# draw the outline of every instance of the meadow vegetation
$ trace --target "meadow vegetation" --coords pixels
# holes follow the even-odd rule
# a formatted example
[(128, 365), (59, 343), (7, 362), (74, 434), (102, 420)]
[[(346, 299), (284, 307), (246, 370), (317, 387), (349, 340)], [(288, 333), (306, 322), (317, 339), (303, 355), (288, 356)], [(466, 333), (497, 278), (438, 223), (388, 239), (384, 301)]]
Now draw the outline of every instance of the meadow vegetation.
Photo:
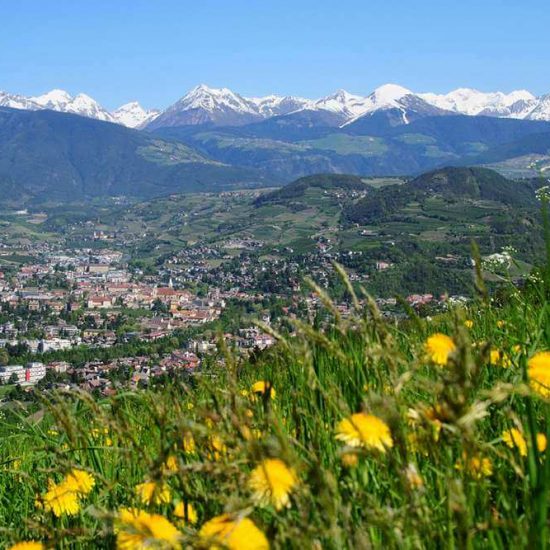
[(275, 334), (279, 343), (248, 363), (225, 349), (223, 365), (209, 367), (188, 382), (96, 400), (84, 393), (45, 394), (40, 411), (29, 418), (23, 409), (3, 409), (0, 455), (0, 539), (6, 548), (70, 548), (226, 548), (247, 550), (273, 548), (546, 548), (548, 537), (548, 500), (550, 485), (550, 354), (550, 261), (535, 269), (522, 286), (502, 284), (498, 292), (488, 294), (476, 263), (476, 299), (466, 307), (456, 307), (434, 318), (418, 318), (410, 311), (408, 320), (399, 322), (383, 318), (369, 296), (356, 295), (343, 270), (337, 268), (355, 306), (354, 314), (344, 320), (323, 290), (310, 283), (326, 307), (326, 322), (317, 328), (295, 319), (292, 335)]

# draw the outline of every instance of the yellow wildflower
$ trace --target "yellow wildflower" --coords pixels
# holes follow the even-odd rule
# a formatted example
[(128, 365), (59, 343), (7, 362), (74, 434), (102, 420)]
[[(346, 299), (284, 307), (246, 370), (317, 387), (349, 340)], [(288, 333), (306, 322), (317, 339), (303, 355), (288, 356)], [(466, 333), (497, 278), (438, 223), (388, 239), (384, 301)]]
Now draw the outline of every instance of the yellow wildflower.
[(56, 517), (60, 517), (64, 515), (76, 515), (80, 509), (80, 504), (77, 492), (64, 481), (58, 484), (53, 483), (50, 479), (48, 490), (43, 497), (43, 506), (46, 511), (51, 511)]
[(547, 447), (547, 440), (546, 435), (542, 433), (538, 433), (536, 436), (537, 448), (540, 453), (546, 452), (545, 451)]
[(173, 455), (170, 455), (167, 459), (164, 466), (167, 473), (174, 473), (178, 472), (179, 468), (178, 461), (177, 457)]
[(473, 321), (468, 319), (468, 320), (463, 321), (466, 328), (470, 329), (472, 328), (474, 324)]
[(149, 505), (153, 504), (158, 505), (170, 502), (171, 496), (169, 487), (165, 483), (159, 484), (152, 482), (146, 482), (139, 484), (134, 488), (137, 495), (143, 503)]
[(507, 323), (503, 320), (498, 320), (496, 324), (496, 325), (499, 329), (503, 328), (506, 324)]
[(463, 453), (463, 459), (456, 464), (456, 468), (460, 470), (465, 470), (474, 480), (481, 480), (482, 478), (491, 476), (493, 472), (493, 467), (492, 462), (489, 458), (478, 455), (468, 457), (466, 453)]
[(269, 544), (267, 539), (263, 532), (259, 530), (253, 522), (247, 518), (233, 518), (225, 513), (206, 522), (200, 530), (199, 535), (204, 542), (208, 544), (210, 548), (217, 548), (222, 547), (231, 550), (269, 550)]
[(174, 516), (181, 520), (180, 522), (183, 523), (195, 524), (198, 518), (197, 513), (194, 507), (189, 503), (185, 503), (181, 501), (174, 507)]
[(517, 448), (519, 452), (520, 456), (527, 456), (527, 443), (522, 433), (516, 428), (512, 428), (509, 430), (507, 430), (502, 433), (502, 438), (505, 444), (510, 448)]
[(270, 382), (262, 381), (258, 381), (253, 384), (251, 388), (251, 392), (255, 394), (265, 395), (268, 391), (271, 399), (275, 399), (276, 395), (276, 391)]
[(181, 533), (177, 529), (172, 523), (162, 516), (157, 514), (150, 514), (142, 510), (128, 509), (122, 509), (119, 513), (115, 525), (115, 529), (117, 536), (117, 548), (120, 550), (137, 550), (151, 548), (163, 550), (179, 549)]
[(510, 357), (506, 354), (500, 350), (492, 349), (490, 352), (490, 364), (495, 366), (499, 366), (505, 368), (510, 367), (511, 363)]
[(528, 375), (531, 388), (537, 393), (543, 397), (550, 397), (550, 351), (546, 351), (542, 352), (539, 352), (529, 359), (528, 364)]
[(192, 434), (188, 432), (184, 434), (183, 441), (183, 449), (186, 454), (194, 454), (195, 452), (195, 442)]
[(440, 333), (436, 333), (428, 338), (426, 342), (426, 350), (433, 363), (443, 366), (447, 364), (449, 356), (455, 351), (456, 347), (454, 341), (447, 335)]
[(8, 550), (44, 550), (45, 547), (43, 543), (35, 541), (28, 541), (24, 542), (20, 542), (10, 546)]
[(218, 435), (212, 435), (209, 440), (209, 445), (210, 451), (207, 456), (210, 460), (219, 461), (223, 455), (227, 452), (227, 448), (225, 444), (222, 440)]
[(393, 446), (393, 440), (389, 428), (385, 422), (376, 416), (364, 413), (356, 413), (350, 417), (342, 420), (337, 426), (337, 431), (336, 438), (353, 447), (364, 447), (370, 449), (376, 449), (384, 453)]
[(297, 477), (293, 469), (288, 467), (281, 459), (266, 459), (259, 464), (252, 472), (249, 479), (249, 486), (254, 492), (254, 499), (259, 505), (263, 506), (271, 504), (278, 510), (290, 505), (289, 495), (298, 482)]
[(69, 488), (79, 495), (84, 496), (89, 494), (92, 490), (95, 485), (95, 480), (93, 476), (87, 472), (82, 470), (74, 469), (67, 475), (65, 482)]

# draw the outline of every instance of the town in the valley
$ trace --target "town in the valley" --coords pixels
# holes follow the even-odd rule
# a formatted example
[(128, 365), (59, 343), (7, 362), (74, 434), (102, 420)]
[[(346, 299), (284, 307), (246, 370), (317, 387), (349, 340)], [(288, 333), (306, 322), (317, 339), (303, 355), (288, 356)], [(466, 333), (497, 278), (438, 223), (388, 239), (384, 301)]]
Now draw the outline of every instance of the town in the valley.
[[(325, 243), (320, 243), (315, 253), (299, 260), (288, 257), (261, 264), (250, 251), (263, 245), (255, 240), (233, 240), (215, 247), (200, 244), (171, 254), (155, 269), (140, 269), (124, 252), (115, 240), (98, 231), (90, 237), (95, 246), (88, 248), (71, 248), (45, 243), (1, 244), (0, 255), (3, 265), (0, 275), (0, 381), (2, 400), (28, 397), (44, 389), (81, 389), (99, 395), (109, 395), (121, 388), (139, 389), (166, 382), (170, 378), (196, 376), (205, 364), (224, 367), (219, 345), (233, 349), (241, 356), (259, 352), (273, 345), (282, 319), (303, 318), (313, 321), (321, 312), (319, 296), (303, 283), (306, 275), (326, 286), (335, 273), (331, 262), (343, 260)], [(406, 298), (411, 306), (441, 308), (449, 297), (435, 297), (431, 294), (411, 294)], [(386, 315), (391, 315), (397, 300), (378, 297), (377, 302)], [(371, 263), (376, 272), (390, 271), (394, 266), (391, 261), (377, 260)], [(350, 314), (351, 300), (343, 298), (337, 303), (338, 313), (344, 317)], [(225, 265), (205, 260), (219, 257), (229, 261)], [(351, 272), (350, 277), (357, 280), (358, 276)], [(223, 256), (230, 250), (234, 256)]]

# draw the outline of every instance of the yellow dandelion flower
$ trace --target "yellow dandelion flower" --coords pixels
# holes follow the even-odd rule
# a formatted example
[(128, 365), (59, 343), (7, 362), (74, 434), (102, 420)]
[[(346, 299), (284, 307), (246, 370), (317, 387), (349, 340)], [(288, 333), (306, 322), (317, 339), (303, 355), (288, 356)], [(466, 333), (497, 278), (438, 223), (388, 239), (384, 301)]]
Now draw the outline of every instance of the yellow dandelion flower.
[(289, 495), (298, 482), (297, 477), (293, 469), (288, 467), (281, 459), (266, 459), (259, 464), (252, 472), (249, 479), (249, 486), (254, 493), (253, 498), (260, 506), (273, 505), (275, 509), (279, 510), (290, 505)]
[(534, 391), (543, 397), (550, 397), (550, 351), (546, 351), (542, 352), (539, 352), (529, 359), (528, 364), (528, 376), (530, 381), (530, 385), (533, 391)]
[(162, 550), (180, 549), (181, 534), (175, 526), (168, 520), (162, 516), (157, 514), (150, 514), (142, 510), (128, 509), (123, 509), (119, 513), (115, 523), (115, 529), (117, 537), (117, 549), (122, 550), (139, 550), (151, 548)]
[(181, 501), (175, 506), (174, 511), (174, 516), (180, 520), (180, 523), (196, 524), (198, 518), (197, 513), (194, 507), (189, 503), (185, 503)]
[(443, 366), (447, 364), (449, 356), (455, 351), (456, 347), (454, 341), (447, 335), (440, 333), (436, 333), (428, 338), (426, 342), (426, 350), (432, 362), (438, 365)]
[(393, 440), (389, 428), (385, 422), (376, 416), (364, 413), (356, 413), (350, 417), (342, 420), (337, 426), (336, 431), (337, 431), (336, 438), (350, 446), (355, 447), (364, 447), (370, 449), (376, 449), (384, 453), (393, 446)]
[(80, 504), (77, 493), (67, 483), (63, 482), (56, 484), (51, 481), (50, 480), (48, 490), (43, 497), (43, 506), (46, 511), (51, 511), (56, 517), (60, 517), (64, 515), (77, 515), (80, 509)]
[(135, 488), (136, 495), (138, 496), (143, 504), (149, 505), (153, 504), (158, 505), (170, 502), (171, 496), (169, 487), (165, 483), (159, 484), (152, 482), (145, 482), (137, 485)]
[(227, 448), (225, 444), (222, 440), (218, 435), (212, 435), (209, 440), (209, 447), (210, 451), (207, 455), (210, 460), (219, 461), (222, 457), (222, 456), (226, 454)]
[(465, 470), (474, 480), (480, 480), (485, 477), (490, 477), (493, 472), (493, 467), (492, 462), (489, 458), (478, 455), (470, 457), (465, 453), (463, 453), (463, 459), (457, 463), (455, 467), (460, 470)]
[(268, 392), (271, 399), (275, 399), (276, 395), (276, 391), (270, 382), (262, 381), (258, 381), (253, 384), (251, 388), (251, 392), (258, 395), (264, 395)]
[(199, 536), (211, 549), (223, 547), (229, 550), (269, 550), (269, 545), (268, 540), (262, 531), (258, 529), (254, 523), (248, 518), (233, 518), (225, 513), (210, 520), (200, 529)]
[(74, 469), (66, 476), (65, 482), (69, 488), (79, 495), (84, 496), (89, 494), (92, 490), (95, 485), (95, 480), (93, 476), (87, 472), (82, 470)]
[(520, 456), (527, 456), (527, 443), (522, 433), (516, 428), (512, 428), (509, 430), (507, 430), (502, 433), (502, 439), (507, 446), (512, 449), (517, 448), (519, 452)]
[(492, 349), (490, 352), (490, 364), (495, 366), (499, 366), (505, 368), (510, 367), (511, 363), (510, 357), (506, 354), (500, 350)]
[(174, 473), (178, 472), (179, 468), (178, 460), (176, 456), (172, 455), (170, 455), (167, 459), (164, 466), (166, 472), (170, 473)]
[(42, 542), (32, 541), (26, 541), (24, 542), (20, 542), (10, 546), (8, 550), (43, 550), (46, 548)]
[(188, 433), (184, 434), (182, 444), (185, 454), (194, 454), (196, 448), (194, 439), (192, 434), (188, 432)]
[(521, 353), (522, 350), (521, 345), (517, 344), (513, 346), (512, 347), (512, 351), (514, 354), (518, 354)]
[(472, 328), (474, 324), (473, 321), (468, 319), (464, 321), (464, 326), (469, 329), (471, 329)]
[(547, 440), (546, 435), (542, 433), (538, 433), (536, 436), (537, 448), (540, 453), (546, 452), (545, 451), (547, 447)]

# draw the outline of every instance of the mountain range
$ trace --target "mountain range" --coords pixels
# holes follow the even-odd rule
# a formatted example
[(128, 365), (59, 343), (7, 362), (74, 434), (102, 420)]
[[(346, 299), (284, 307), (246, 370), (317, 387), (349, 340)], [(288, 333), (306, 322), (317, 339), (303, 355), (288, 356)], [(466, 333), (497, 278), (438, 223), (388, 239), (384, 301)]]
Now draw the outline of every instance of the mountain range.
[(467, 88), (460, 88), (447, 94), (417, 93), (395, 84), (385, 84), (366, 96), (350, 94), (343, 89), (317, 100), (308, 99), (300, 97), (271, 95), (264, 97), (247, 98), (226, 88), (213, 88), (200, 84), (163, 111), (145, 109), (137, 102), (130, 102), (110, 112), (88, 95), (81, 93), (73, 97), (65, 91), (56, 89), (40, 96), (28, 97), (0, 91), (0, 106), (29, 110), (49, 109), (121, 124), (133, 128), (154, 130), (163, 127), (206, 125), (221, 126), (238, 126), (262, 121), (275, 117), (298, 113), (309, 118), (311, 125), (319, 124), (342, 127), (364, 116), (372, 116), (375, 112), (396, 110), (395, 124), (407, 124), (419, 116), (460, 114), (464, 115), (550, 121), (550, 94), (537, 97), (525, 90), (518, 90), (510, 93), (496, 92), (487, 93)]

